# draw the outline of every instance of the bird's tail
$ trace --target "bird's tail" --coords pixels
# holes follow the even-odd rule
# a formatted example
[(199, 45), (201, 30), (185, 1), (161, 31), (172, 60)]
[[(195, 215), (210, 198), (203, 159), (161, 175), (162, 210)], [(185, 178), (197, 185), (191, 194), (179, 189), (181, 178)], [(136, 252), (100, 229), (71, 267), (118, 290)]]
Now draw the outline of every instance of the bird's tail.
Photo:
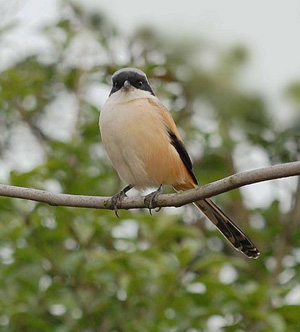
[(257, 259), (260, 253), (256, 247), (252, 242), (234, 223), (229, 217), (225, 215), (211, 199), (205, 199), (194, 202), (194, 205), (203, 212), (208, 219), (212, 222), (235, 249), (242, 252), (244, 254), (249, 258)]

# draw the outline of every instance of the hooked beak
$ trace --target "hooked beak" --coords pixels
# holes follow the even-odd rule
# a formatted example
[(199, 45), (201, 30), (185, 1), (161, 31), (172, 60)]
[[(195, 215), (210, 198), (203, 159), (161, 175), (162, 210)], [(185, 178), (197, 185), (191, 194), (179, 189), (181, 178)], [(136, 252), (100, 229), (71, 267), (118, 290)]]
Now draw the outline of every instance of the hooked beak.
[(124, 90), (128, 91), (130, 89), (131, 85), (129, 81), (127, 80), (126, 79), (123, 85)]

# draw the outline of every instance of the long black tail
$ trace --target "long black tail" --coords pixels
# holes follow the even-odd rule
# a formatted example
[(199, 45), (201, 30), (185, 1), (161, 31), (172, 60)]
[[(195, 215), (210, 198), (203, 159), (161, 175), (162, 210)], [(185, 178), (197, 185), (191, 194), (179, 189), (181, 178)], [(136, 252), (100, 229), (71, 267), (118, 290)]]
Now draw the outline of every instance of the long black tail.
[(256, 247), (252, 242), (234, 223), (231, 219), (224, 214), (212, 200), (208, 199), (198, 201), (193, 204), (202, 211), (206, 216), (219, 230), (223, 235), (233, 246), (236, 250), (240, 251), (245, 254), (249, 258), (257, 259), (260, 253)]

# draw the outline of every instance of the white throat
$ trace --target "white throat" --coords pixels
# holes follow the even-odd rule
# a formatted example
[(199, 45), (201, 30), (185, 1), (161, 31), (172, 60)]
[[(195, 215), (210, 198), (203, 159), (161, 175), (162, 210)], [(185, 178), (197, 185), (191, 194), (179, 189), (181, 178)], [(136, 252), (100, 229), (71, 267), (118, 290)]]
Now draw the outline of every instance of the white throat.
[(151, 93), (148, 91), (137, 89), (132, 87), (129, 91), (124, 91), (121, 89), (114, 93), (108, 98), (107, 103), (126, 103), (136, 99), (150, 98), (153, 97)]

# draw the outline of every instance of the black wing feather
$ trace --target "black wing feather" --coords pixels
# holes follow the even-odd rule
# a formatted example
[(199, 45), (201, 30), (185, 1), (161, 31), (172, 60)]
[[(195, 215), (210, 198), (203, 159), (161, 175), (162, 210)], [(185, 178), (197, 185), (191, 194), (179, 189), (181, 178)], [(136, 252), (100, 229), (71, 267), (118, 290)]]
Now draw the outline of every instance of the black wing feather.
[(198, 184), (198, 182), (193, 172), (193, 167), (192, 162), (184, 145), (182, 141), (178, 139), (176, 135), (170, 130), (168, 130), (169, 135), (171, 140), (171, 144), (174, 146), (180, 157), (186, 168), (193, 180), (195, 184)]

